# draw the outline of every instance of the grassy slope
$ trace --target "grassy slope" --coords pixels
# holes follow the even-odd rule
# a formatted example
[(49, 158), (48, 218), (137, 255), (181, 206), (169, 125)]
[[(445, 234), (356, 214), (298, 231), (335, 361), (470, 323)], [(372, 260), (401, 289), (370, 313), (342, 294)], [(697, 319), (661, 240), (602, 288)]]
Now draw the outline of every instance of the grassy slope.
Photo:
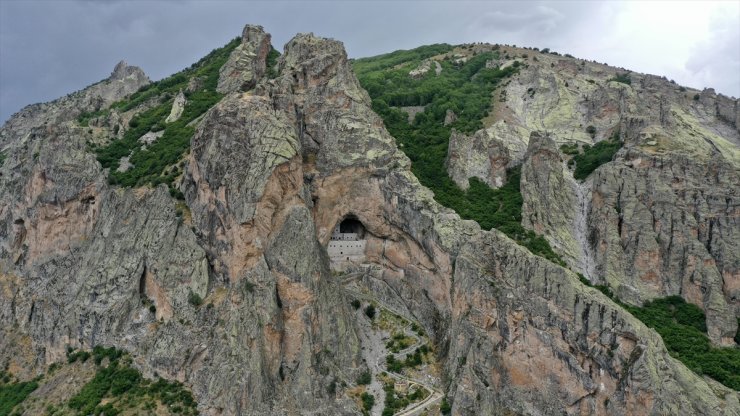
[[(113, 141), (107, 145), (95, 149), (99, 161), (104, 168), (109, 168), (109, 181), (113, 184), (128, 186), (156, 185), (162, 182), (172, 186), (174, 180), (181, 172), (180, 167), (176, 165), (188, 151), (195, 127), (187, 125), (204, 113), (221, 99), (222, 95), (216, 92), (219, 70), (226, 61), (230, 53), (241, 41), (237, 38), (230, 42), (225, 46), (214, 51), (189, 68), (162, 80), (148, 85), (124, 100), (113, 104), (111, 108), (121, 111), (128, 111), (147, 104), (152, 107), (138, 113), (129, 123), (129, 128), (122, 139)], [(198, 79), (201, 87), (195, 91), (185, 93), (187, 102), (180, 120), (170, 123), (163, 122), (170, 113), (174, 95), (185, 90), (192, 79)], [(148, 147), (142, 149), (142, 144), (138, 141), (141, 136), (150, 131), (155, 132), (163, 131), (163, 135)], [(105, 109), (100, 111), (81, 115), (78, 121), (84, 126), (89, 119), (106, 115), (111, 109)], [(125, 172), (118, 172), (120, 158), (129, 156), (133, 167)]]

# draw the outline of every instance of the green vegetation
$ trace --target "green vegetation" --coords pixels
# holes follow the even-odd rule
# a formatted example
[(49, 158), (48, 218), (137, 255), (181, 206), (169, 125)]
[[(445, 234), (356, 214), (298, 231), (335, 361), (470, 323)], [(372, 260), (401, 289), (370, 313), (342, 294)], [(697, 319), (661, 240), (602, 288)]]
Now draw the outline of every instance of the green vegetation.
[(401, 361), (396, 359), (392, 354), (386, 355), (386, 363), (389, 371), (397, 373), (401, 373), (404, 368), (416, 368), (425, 362), (424, 355), (430, 351), (427, 345), (422, 345), (412, 353), (406, 356), (404, 360)]
[(679, 296), (671, 296), (647, 302), (641, 307), (624, 304), (617, 298), (607, 286), (600, 285), (594, 286), (583, 276), (579, 275), (581, 282), (588, 286), (595, 287), (648, 326), (656, 330), (662, 338), (670, 354), (699, 375), (706, 375), (735, 390), (740, 390), (740, 349), (732, 347), (719, 348), (712, 345), (707, 335), (706, 319), (702, 310), (695, 305), (686, 302)]
[(406, 65), (410, 62), (420, 63), (424, 59), (437, 55), (451, 51), (453, 46), (446, 44), (433, 44), (409, 50), (400, 50), (390, 53), (374, 57), (359, 59), (354, 62), (354, 68), (359, 77), (366, 75), (370, 75), (376, 72), (395, 67), (399, 65)]
[(188, 302), (195, 307), (199, 307), (203, 304), (203, 300), (197, 293), (190, 291), (188, 297)]
[(366, 385), (370, 384), (372, 380), (372, 376), (369, 370), (366, 370), (357, 377), (356, 383), (359, 385)]
[(27, 382), (20, 382), (14, 379), (12, 375), (6, 371), (0, 371), (0, 416), (5, 416), (10, 415), (12, 411), (16, 406), (24, 401), (33, 391), (37, 389), (39, 385), (38, 383), (39, 379), (35, 379)]
[(376, 309), (374, 305), (370, 304), (365, 309), (365, 313), (368, 318), (372, 320), (375, 317), (376, 313)]
[(424, 399), (428, 396), (428, 392), (424, 389), (418, 386), (407, 394), (401, 393), (395, 390), (395, 386), (391, 379), (384, 383), (385, 398), (384, 407), (382, 414), (384, 416), (391, 416), (408, 406), (410, 404)]
[(586, 129), (586, 132), (590, 135), (592, 139), (594, 138), (597, 131), (595, 127), (593, 125), (589, 125)]
[(679, 296), (671, 296), (645, 303), (642, 307), (624, 306), (629, 312), (659, 333), (672, 356), (678, 359), (697, 374), (704, 374), (735, 390), (740, 390), (740, 348), (719, 348), (712, 346), (706, 334), (706, 327), (705, 316), (702, 310), (695, 305), (687, 303)]
[(280, 56), (280, 53), (272, 47), (266, 59), (266, 74), (268, 78), (273, 79), (278, 76), (277, 67), (277, 61)]
[[(104, 168), (109, 168), (109, 183), (125, 186), (142, 186), (146, 184), (156, 185), (163, 183), (171, 186), (175, 179), (181, 172), (181, 166), (175, 166), (189, 150), (190, 142), (195, 129), (189, 124), (208, 110), (221, 99), (222, 94), (216, 92), (219, 70), (226, 61), (230, 53), (239, 43), (239, 39), (235, 39), (225, 46), (214, 51), (186, 70), (144, 87), (125, 100), (114, 103), (111, 107), (124, 112), (146, 104), (150, 107), (134, 116), (129, 123), (129, 128), (122, 139), (114, 141), (107, 145), (96, 149), (98, 160)], [(187, 102), (180, 120), (170, 123), (163, 122), (170, 113), (174, 95), (180, 90), (187, 91), (190, 82), (199, 86), (197, 90), (185, 93)], [(139, 138), (147, 132), (162, 132), (162, 136), (143, 150)], [(87, 125), (89, 119), (106, 114), (109, 108), (92, 113), (82, 114), (78, 119), (81, 125)], [(130, 156), (129, 162), (133, 165), (127, 172), (118, 172), (120, 158)]]
[(447, 400), (447, 399), (446, 395), (442, 400), (440, 407), (440, 411), (442, 415), (448, 415), (450, 414), (452, 409), (451, 406)]
[(366, 412), (370, 412), (375, 402), (375, 398), (373, 395), (366, 392), (361, 393), (361, 400), (363, 404), (363, 410)]
[(415, 340), (407, 336), (401, 332), (395, 332), (392, 336), (390, 340), (386, 344), (386, 348), (392, 352), (397, 353), (402, 350), (407, 348), (414, 344)]
[(83, 113), (79, 116), (77, 120), (79, 124), (83, 127), (89, 127), (89, 121), (95, 118), (106, 116), (110, 113), (110, 109), (106, 108), (107, 109), (102, 109), (97, 111), (91, 112)]
[[(96, 367), (95, 375), (75, 394), (67, 402), (56, 405), (47, 405), (46, 410), (47, 414), (70, 414), (115, 416), (125, 412), (144, 410), (154, 410), (157, 406), (157, 402), (166, 406), (171, 412), (186, 415), (198, 415), (197, 406), (192, 394), (177, 382), (170, 382), (162, 379), (150, 380), (143, 378), (139, 371), (131, 366), (131, 359), (121, 350), (97, 346), (91, 351), (67, 349), (67, 364), (85, 363), (92, 359)], [(27, 382), (16, 382), (7, 371), (0, 371), (0, 416), (22, 413), (23, 409), (16, 407), (44, 382), (41, 376)], [(50, 366), (47, 376), (52, 376), (62, 365), (58, 363)]]
[(0, 168), (3, 165), (7, 157), (5, 153), (4, 152), (0, 152)]
[[(174, 413), (180, 413), (184, 415), (197, 415), (196, 403), (191, 393), (178, 382), (170, 382), (160, 378), (155, 381), (144, 379), (136, 368), (130, 367), (130, 358), (121, 351), (114, 348), (105, 348), (98, 346), (93, 349), (92, 354), (80, 354), (81, 351), (68, 353), (68, 360), (71, 364), (75, 359), (70, 358), (74, 356), (80, 358), (92, 356), (98, 368), (94, 377), (75, 395), (67, 402), (66, 406), (84, 415), (92, 414), (97, 415), (103, 413), (107, 416), (117, 415), (124, 409), (131, 409), (142, 405), (146, 408), (154, 409), (156, 400), (167, 406)], [(104, 359), (108, 359), (107, 366), (103, 366)], [(100, 405), (105, 399), (106, 405)]]
[[(408, 73), (419, 65), (423, 59), (451, 50), (450, 45), (431, 45), (408, 51), (398, 51), (391, 54), (356, 60), (354, 67), (360, 81), (371, 97), (373, 108), (383, 119), (386, 127), (412, 162), (412, 171), (422, 184), (433, 191), (438, 202), (453, 209), (463, 218), (477, 221), (483, 229), (497, 228), (534, 253), (561, 264), (562, 260), (554, 253), (546, 240), (521, 226), (521, 213), (522, 199), (519, 188), (520, 172), (517, 167), (509, 172), (508, 181), (502, 188), (495, 190), (476, 178), (470, 179), (470, 188), (466, 191), (459, 188), (448, 175), (444, 163), (447, 153), (450, 135), (453, 128), (464, 133), (472, 133), (483, 127), (481, 120), (490, 113), (492, 91), (500, 82), (518, 71), (519, 61), (504, 69), (485, 68), (486, 61), (498, 57), (498, 52), (482, 53), (474, 56), (462, 65), (446, 59), (440, 62), (443, 70), (438, 77), (432, 70), (420, 79), (412, 79)], [(407, 115), (399, 106), (425, 106), (424, 111), (418, 114), (410, 124)], [(459, 118), (448, 126), (443, 125), (447, 109), (454, 111)]]
[(621, 73), (609, 79), (608, 81), (614, 81), (625, 84), (630, 85), (631, 85), (631, 78), (629, 73)]
[[(584, 145), (582, 152), (575, 154), (569, 162), (569, 166), (575, 165), (575, 169), (573, 174), (575, 179), (582, 180), (586, 179), (592, 172), (600, 166), (611, 161), (618, 150), (623, 146), (619, 138), (619, 133), (615, 133), (611, 139), (602, 141), (597, 143), (592, 146)], [(560, 147), (563, 151), (565, 145)], [(568, 152), (573, 149), (567, 148)], [(572, 154), (565, 151), (563, 152), (567, 154)]]
[(355, 299), (351, 301), (351, 306), (356, 310), (360, 308), (361, 304), (360, 300), (356, 299)]

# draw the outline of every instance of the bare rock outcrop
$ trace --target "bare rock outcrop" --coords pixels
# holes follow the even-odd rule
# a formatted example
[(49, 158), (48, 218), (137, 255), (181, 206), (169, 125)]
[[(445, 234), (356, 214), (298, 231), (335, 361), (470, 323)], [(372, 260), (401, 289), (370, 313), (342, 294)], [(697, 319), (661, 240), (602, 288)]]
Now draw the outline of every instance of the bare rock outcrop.
[(248, 25), (244, 29), (242, 35), (242, 43), (233, 51), (228, 60), (221, 69), (217, 87), (217, 91), (223, 93), (248, 90), (254, 87), (257, 82), (264, 74), (266, 70), (266, 59), (271, 47), (271, 36), (265, 32), (262, 26)]
[(170, 114), (168, 116), (165, 120), (166, 123), (171, 123), (178, 120), (181, 116), (184, 110), (187, 101), (185, 96), (182, 90), (175, 96), (173, 103)]
[(470, 137), (453, 129), (449, 142), (448, 152), (445, 164), (450, 176), (460, 188), (465, 189), (469, 187), (468, 179), (476, 177), (493, 188), (501, 187), (506, 181), (506, 171), (511, 161), (509, 150), (491, 131), (482, 128)]
[[(486, 231), (436, 203), (431, 192), (421, 186), (359, 85), (340, 42), (301, 33), (286, 44), (275, 80), (262, 77), (270, 37), (259, 28), (246, 26), (241, 51), (233, 53), (219, 83), (226, 95), (197, 125), (182, 184), (185, 201), (176, 204), (165, 187), (125, 189), (111, 187), (86, 144), (85, 129), (66, 122), (41, 128), (33, 119), (52, 120), (59, 108), (41, 108), (29, 123), (19, 116), (2, 128), (4, 144), (9, 148), (0, 181), (0, 339), (0, 361), (25, 370), (29, 379), (47, 364), (64, 358), (66, 346), (112, 345), (132, 352), (134, 364), (146, 374), (180, 380), (192, 389), (202, 415), (361, 414), (341, 383), (351, 383), (373, 363), (363, 362), (357, 322), (340, 281), (330, 272), (326, 246), (335, 225), (349, 215), (363, 223), (368, 235), (366, 254), (373, 272), (363, 276), (379, 302), (391, 303), (424, 327), (442, 364), (446, 392), (455, 415), (511, 413), (532, 414), (740, 414), (737, 393), (696, 375), (669, 354), (657, 335), (604, 295), (581, 284), (574, 273), (532, 254), (496, 230)], [(553, 152), (551, 142), (535, 138), (530, 150), (531, 168), (558, 166), (544, 158)], [(608, 183), (594, 193), (594, 210), (610, 205), (613, 175), (593, 183)], [(721, 251), (728, 264), (733, 262), (732, 253)], [(532, 216), (532, 223), (546, 221), (547, 216)]]

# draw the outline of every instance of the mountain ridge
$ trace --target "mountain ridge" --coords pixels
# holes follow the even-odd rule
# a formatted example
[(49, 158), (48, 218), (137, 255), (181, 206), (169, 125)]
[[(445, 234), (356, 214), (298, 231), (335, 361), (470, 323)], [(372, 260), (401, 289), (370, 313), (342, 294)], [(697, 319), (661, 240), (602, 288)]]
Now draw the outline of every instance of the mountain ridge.
[[(303, 34), (293, 38), (271, 68), (263, 28), (250, 25), (212, 79), (212, 69), (180, 79), (171, 77), (151, 86), (142, 76), (126, 77), (119, 86), (109, 79), (79, 95), (18, 112), (0, 130), (3, 155), (0, 222), (1, 307), (2, 361), (18, 379), (32, 379), (50, 364), (66, 360), (67, 349), (109, 345), (129, 351), (133, 364), (144, 376), (178, 380), (191, 389), (202, 414), (375, 414), (410, 395), (386, 379), (384, 387), (356, 382), (365, 371), (382, 380), (373, 362), (390, 371), (378, 353), (391, 347), (364, 345), (373, 338), (395, 336), (388, 313), (396, 314), (428, 335), (433, 352), (402, 371), (413, 379), (422, 375), (447, 396), (427, 410), (457, 414), (652, 413), (739, 414), (738, 393), (694, 372), (670, 355), (661, 338), (611, 297), (582, 283), (577, 273), (531, 253), (498, 230), (486, 231), (435, 201), (436, 193), (423, 186), (412, 172), (415, 155), (399, 149), (382, 112), (374, 113), (376, 97), (363, 89), (340, 42)], [(737, 279), (736, 216), (722, 210), (722, 198), (731, 198), (737, 172), (730, 129), (719, 126), (720, 100), (709, 92), (698, 97), (696, 110), (667, 112), (646, 104), (639, 119), (632, 113), (641, 105), (619, 80), (593, 87), (599, 97), (595, 109), (611, 106), (613, 93), (624, 100), (618, 123), (623, 149), (589, 175), (592, 195), (585, 226), (591, 235), (603, 234), (607, 249), (595, 252), (595, 269), (608, 271), (602, 281), (623, 301), (634, 303), (624, 272), (610, 272), (613, 263), (628, 264), (630, 250), (644, 251), (629, 244), (618, 253), (623, 227), (645, 228), (645, 204), (657, 217), (698, 218), (687, 234), (673, 233), (660, 239), (689, 253), (694, 271), (681, 277), (687, 299), (707, 312), (708, 337), (717, 345), (728, 345), (737, 326), (732, 282)], [(561, 88), (527, 90), (529, 84), (559, 79), (546, 71), (552, 55), (536, 56), (543, 64), (524, 64), (517, 75), (497, 84), (492, 96), (512, 97), (509, 112), (475, 135), (482, 149), (522, 165), (522, 183), (551, 185), (542, 175), (573, 180), (560, 144), (546, 134), (527, 135), (529, 114), (557, 139), (571, 121), (541, 115), (563, 108), (541, 105)], [(140, 125), (149, 133), (166, 132), (151, 142), (133, 137), (130, 155), (145, 154), (181, 122), (188, 146), (174, 150), (174, 162), (151, 167), (135, 188), (117, 185), (98, 162), (100, 155)], [(520, 185), (523, 226), (546, 238), (560, 257), (568, 253), (562, 232), (578, 217), (550, 215), (576, 208), (561, 189)], [(359, 265), (332, 256), (325, 247), (345, 220), (359, 221), (367, 244)], [(670, 187), (674, 163), (691, 182), (715, 178), (716, 190), (694, 214), (683, 199), (670, 211), (671, 199), (693, 197)], [(621, 177), (656, 191), (654, 203), (625, 190)], [(166, 123), (175, 101), (170, 87), (182, 90), (186, 117)], [(419, 81), (412, 78), (408, 78), (422, 83), (453, 70), (454, 63), (432, 64)], [(598, 117), (597, 138), (613, 135), (613, 118)], [(215, 93), (225, 94), (198, 114), (195, 97)], [(656, 252), (667, 270), (681, 270), (682, 260)], [(670, 133), (688, 130), (709, 141), (697, 148), (687, 133), (679, 133), (675, 148)], [(580, 142), (594, 142), (585, 126), (576, 136), (577, 152), (589, 152)], [(668, 279), (649, 296), (673, 294), (673, 282)], [(707, 151), (713, 152), (714, 165), (689, 156)], [(427, 118), (445, 128), (445, 111)], [(365, 392), (378, 399), (363, 411)], [(708, 211), (712, 226), (698, 227)], [(382, 311), (379, 318), (368, 312), (370, 304)], [(717, 146), (714, 135), (730, 144)]]

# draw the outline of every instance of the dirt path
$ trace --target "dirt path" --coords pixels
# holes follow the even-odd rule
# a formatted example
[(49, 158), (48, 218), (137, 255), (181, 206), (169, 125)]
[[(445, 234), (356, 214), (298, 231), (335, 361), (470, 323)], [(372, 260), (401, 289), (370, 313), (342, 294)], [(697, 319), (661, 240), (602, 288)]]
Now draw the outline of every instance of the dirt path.
[[(428, 340), (420, 336), (411, 330), (411, 323), (402, 329), (405, 335), (415, 340), (414, 344), (396, 353), (388, 352), (381, 338), (381, 333), (368, 328), (368, 336), (367, 354), (372, 355), (374, 359), (368, 360), (368, 364), (372, 363), (376, 375), (368, 389), (380, 399), (375, 403), (381, 404), (373, 409), (373, 415), (380, 414), (385, 395), (377, 376), (384, 372), (396, 380), (403, 380), (409, 382), (409, 387), (416, 385), (425, 389), (429, 394), (424, 400), (410, 405), (406, 408), (394, 414), (394, 416), (416, 416), (437, 403), (444, 397), (444, 393), (440, 390), (422, 380), (406, 376), (402, 374), (390, 371), (386, 367), (386, 354), (391, 354), (397, 359), (401, 360), (417, 349), (427, 344)], [(354, 297), (368, 301), (376, 300), (367, 295), (353, 290), (347, 289)], [(342, 280), (343, 284), (355, 281), (363, 272), (347, 274)], [(391, 308), (380, 306), (396, 316), (403, 316)]]

